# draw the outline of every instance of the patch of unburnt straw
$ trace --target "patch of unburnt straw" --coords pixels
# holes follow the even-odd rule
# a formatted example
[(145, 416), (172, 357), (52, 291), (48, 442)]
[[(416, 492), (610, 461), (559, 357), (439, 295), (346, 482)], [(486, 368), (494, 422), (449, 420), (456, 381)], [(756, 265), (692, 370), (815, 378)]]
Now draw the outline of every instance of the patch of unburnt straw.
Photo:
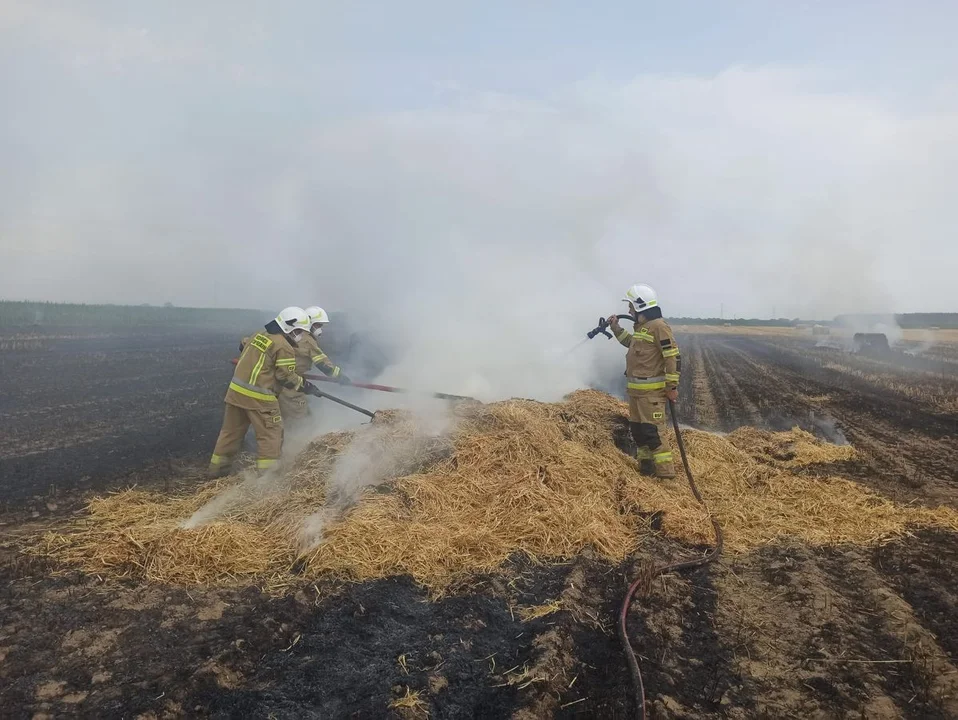
[[(555, 405), (523, 400), (461, 406), (442, 433), (426, 427), (412, 415), (391, 411), (357, 432), (328, 434), (311, 443), (285, 473), (263, 479), (229, 478), (208, 483), (192, 494), (173, 496), (130, 490), (91, 501), (82, 520), (43, 537), (28, 550), (88, 572), (182, 584), (256, 583), (277, 594), (307, 578), (327, 577), (354, 582), (407, 573), (436, 595), (474, 574), (493, 571), (516, 552), (544, 562), (569, 559), (588, 547), (613, 563), (630, 555), (649, 529), (639, 513), (664, 510), (662, 532), (678, 541), (695, 545), (712, 541), (708, 516), (691, 496), (683, 477), (668, 483), (639, 475), (636, 462), (614, 446), (613, 431), (627, 410), (621, 402), (597, 391), (578, 391)], [(958, 511), (900, 506), (847, 479), (821, 476), (820, 467), (854, 458), (854, 448), (824, 444), (801, 430), (773, 434), (744, 427), (724, 437), (694, 430), (684, 431), (692, 469), (711, 509), (724, 525), (727, 552), (740, 553), (790, 537), (818, 545), (846, 543), (872, 544), (921, 526), (958, 530)], [(815, 474), (802, 472), (810, 464), (820, 469)]]

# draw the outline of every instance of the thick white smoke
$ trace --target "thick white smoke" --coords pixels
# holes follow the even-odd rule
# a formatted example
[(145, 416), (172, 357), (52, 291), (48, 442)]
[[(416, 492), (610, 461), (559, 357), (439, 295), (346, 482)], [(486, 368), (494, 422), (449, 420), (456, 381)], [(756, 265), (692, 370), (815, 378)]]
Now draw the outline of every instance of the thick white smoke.
[(951, 195), (958, 159), (954, 109), (902, 112), (869, 97), (821, 90), (820, 78), (796, 71), (733, 68), (713, 76), (641, 75), (626, 83), (584, 82), (532, 97), (463, 91), (408, 111), (258, 114), (203, 103), (183, 129), (178, 114), (121, 117), (131, 134), (111, 133), (112, 115), (79, 109), (66, 136), (50, 139), (19, 123), (0, 175), (0, 234), (17, 240), (0, 248), (0, 285), (9, 296), (276, 308), (315, 303), (352, 312), (353, 330), (374, 334), (395, 349), (383, 381), (494, 399), (518, 394), (549, 400), (587, 382), (594, 357), (620, 352), (602, 338), (570, 355), (568, 351), (599, 317), (622, 307), (618, 297), (634, 281), (658, 288), (666, 315), (771, 315), (828, 318), (843, 312), (896, 312), (947, 308), (956, 249), (949, 234), (958, 221)]
[(327, 480), (325, 505), (304, 520), (298, 540), (299, 553), (305, 553), (322, 542), (324, 529), (356, 503), (364, 489), (379, 485), (408, 471), (420, 459), (427, 441), (444, 438), (455, 429), (455, 419), (449, 404), (413, 403), (414, 408), (408, 415), (406, 431), (401, 433), (387, 425), (365, 425), (357, 429), (351, 442), (338, 458)]

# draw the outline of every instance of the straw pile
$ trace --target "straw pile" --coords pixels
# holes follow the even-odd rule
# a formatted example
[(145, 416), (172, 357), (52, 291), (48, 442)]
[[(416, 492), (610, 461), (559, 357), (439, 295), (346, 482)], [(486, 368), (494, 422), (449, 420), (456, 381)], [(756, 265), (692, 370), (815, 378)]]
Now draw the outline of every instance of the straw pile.
[[(32, 550), (88, 572), (184, 584), (257, 582), (276, 593), (299, 581), (290, 566), (307, 577), (325, 576), (358, 581), (407, 573), (436, 593), (472, 574), (495, 569), (517, 551), (542, 561), (567, 559), (589, 546), (614, 563), (634, 551), (649, 528), (638, 513), (665, 510), (663, 533), (687, 544), (711, 543), (708, 517), (692, 498), (683, 477), (667, 484), (638, 474), (636, 462), (615, 447), (612, 433), (621, 428), (626, 406), (605, 394), (580, 390), (556, 405), (520, 400), (460, 407), (454, 427), (446, 437), (430, 435), (409, 415), (394, 412), (355, 432), (326, 435), (306, 448), (283, 479), (244, 481), (236, 477), (209, 483), (193, 494), (174, 497), (134, 490), (92, 500), (83, 519), (60, 532), (47, 534)], [(773, 434), (746, 428), (725, 437), (695, 430), (684, 432), (693, 473), (725, 530), (727, 552), (743, 552), (788, 536), (815, 544), (876, 542), (922, 525), (958, 530), (958, 511), (899, 506), (846, 479), (799, 474), (806, 465), (850, 460), (855, 450), (823, 444), (801, 430)], [(362, 447), (354, 474), (370, 476), (349, 482), (380, 483), (346, 499), (326, 486), (332, 479), (341, 482), (346, 458)]]

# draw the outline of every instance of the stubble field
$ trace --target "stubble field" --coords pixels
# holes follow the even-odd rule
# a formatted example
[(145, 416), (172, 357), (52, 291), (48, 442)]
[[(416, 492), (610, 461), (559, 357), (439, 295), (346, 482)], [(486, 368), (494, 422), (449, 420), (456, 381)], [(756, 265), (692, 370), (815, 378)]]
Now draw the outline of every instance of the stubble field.
[[(302, 580), (277, 597), (251, 583), (172, 585), (140, 578), (91, 573), (24, 551), (85, 515), (85, 498), (134, 483), (163, 495), (196, 484), (218, 427), (235, 338), (225, 334), (133, 334), (91, 337), (89, 331), (63, 330), (48, 338), (6, 337), (0, 347), (0, 474), (4, 499), (0, 636), (0, 704), (11, 717), (65, 716), (132, 717), (631, 717), (631, 688), (614, 630), (614, 615), (627, 582), (652, 560), (686, 555), (694, 549), (645, 526), (635, 552), (617, 564), (588, 549), (560, 563), (537, 563), (518, 553), (497, 571), (475, 574), (437, 599), (407, 575), (357, 582)], [(629, 625), (643, 670), (652, 717), (879, 718), (946, 718), (958, 716), (958, 533), (945, 529), (917, 529), (875, 544), (815, 544), (788, 536), (687, 575), (670, 575), (655, 581), (633, 607)], [(782, 431), (798, 426), (831, 443), (848, 443), (857, 451), (851, 459), (806, 464), (794, 470), (801, 478), (842, 477), (904, 506), (958, 508), (958, 349), (948, 338), (919, 354), (854, 355), (797, 332), (737, 332), (722, 328), (679, 332), (684, 361), (680, 419), (692, 427), (725, 433), (743, 425)], [(789, 463), (787, 453), (768, 462)]]

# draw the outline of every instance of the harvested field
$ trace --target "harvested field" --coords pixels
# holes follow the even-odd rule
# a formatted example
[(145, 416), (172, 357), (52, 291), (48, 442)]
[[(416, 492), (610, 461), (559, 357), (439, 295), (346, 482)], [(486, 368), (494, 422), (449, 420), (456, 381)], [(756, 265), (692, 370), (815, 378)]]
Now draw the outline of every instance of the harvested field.
[[(374, 424), (314, 440), (280, 481), (265, 485), (234, 478), (209, 484), (194, 479), (203, 457), (172, 440), (164, 447), (186, 470), (151, 475), (141, 488), (92, 496), (75, 513), (47, 509), (31, 520), (29, 498), (6, 514), (0, 602), (0, 699), (16, 718), (39, 713), (88, 716), (461, 717), (629, 717), (630, 685), (612, 624), (626, 584), (651, 563), (696, 555), (712, 541), (707, 520), (681, 480), (663, 485), (636, 474), (618, 400), (584, 391), (557, 406), (527, 401), (461, 407), (450, 434), (424, 431), (402, 413), (388, 413)], [(945, 718), (958, 716), (958, 581), (951, 570), (958, 559), (958, 417), (947, 396), (958, 384), (956, 369), (926, 355), (864, 358), (821, 346), (808, 338), (720, 332), (679, 335), (685, 359), (681, 410), (694, 474), (726, 533), (726, 553), (716, 566), (656, 580), (634, 604), (629, 621), (633, 644), (640, 653), (652, 717), (792, 717)], [(350, 446), (364, 449), (359, 475), (380, 485), (362, 491), (337, 483), (337, 460)], [(121, 476), (93, 476), (87, 484), (112, 490)], [(166, 393), (186, 392), (184, 376), (170, 375)], [(652, 530), (652, 512), (665, 511), (660, 531)], [(218, 416), (221, 389), (206, 412)], [(77, 482), (66, 463), (63, 483)]]

